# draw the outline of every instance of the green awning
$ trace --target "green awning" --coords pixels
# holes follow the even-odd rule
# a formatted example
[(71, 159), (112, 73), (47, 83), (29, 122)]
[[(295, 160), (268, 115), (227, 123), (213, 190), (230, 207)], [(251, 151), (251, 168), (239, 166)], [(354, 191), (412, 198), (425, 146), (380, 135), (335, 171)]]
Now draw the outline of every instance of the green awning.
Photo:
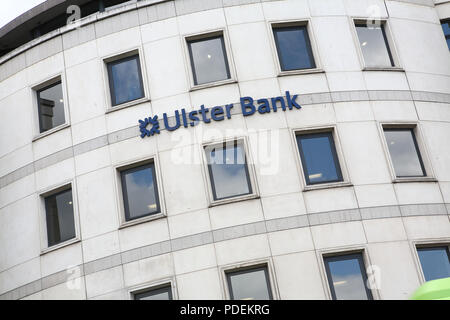
[(412, 296), (411, 299), (416, 300), (450, 300), (450, 277), (441, 279), (433, 280), (425, 282), (422, 286), (418, 288)]

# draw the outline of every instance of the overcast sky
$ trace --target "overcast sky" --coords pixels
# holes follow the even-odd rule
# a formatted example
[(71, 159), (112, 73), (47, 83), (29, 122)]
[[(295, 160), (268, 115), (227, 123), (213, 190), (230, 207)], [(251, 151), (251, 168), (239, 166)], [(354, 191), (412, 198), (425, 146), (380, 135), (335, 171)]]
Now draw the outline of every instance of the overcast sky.
[(0, 0), (0, 28), (6, 24), (23, 13), (35, 6), (45, 1), (46, 0)]

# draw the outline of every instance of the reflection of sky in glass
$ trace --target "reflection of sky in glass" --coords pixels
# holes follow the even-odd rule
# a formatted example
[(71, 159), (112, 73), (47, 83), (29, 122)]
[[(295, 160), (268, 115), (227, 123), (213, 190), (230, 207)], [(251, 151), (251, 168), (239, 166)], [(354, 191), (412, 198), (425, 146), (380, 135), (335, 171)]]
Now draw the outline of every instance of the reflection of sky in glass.
[(358, 259), (356, 257), (348, 256), (341, 256), (339, 257), (335, 257), (325, 258), (325, 262), (328, 265), (337, 301), (338, 300), (364, 300), (368, 299), (367, 294)]
[(435, 247), (433, 248), (419, 248), (418, 253), (422, 268), (426, 281), (443, 278), (450, 277), (450, 263), (449, 258), (448, 251), (447, 247)]
[(189, 43), (191, 51), (191, 56), (193, 63), (193, 71), (196, 77), (196, 84), (202, 84), (222, 80), (228, 79), (229, 75), (228, 68), (224, 51), (222, 37), (215, 38), (192, 42)]
[(445, 36), (446, 35), (450, 35), (450, 22), (443, 22), (442, 25), (443, 31)]
[(336, 167), (332, 148), (335, 148), (330, 143), (330, 139), (332, 139), (331, 134), (318, 134), (316, 135), (299, 135), (297, 138), (299, 142), (299, 146), (303, 152), (303, 165), (306, 170), (305, 176), (307, 175), (311, 184), (318, 183), (341, 180), (340, 175)]
[(424, 176), (424, 175), (418, 155), (418, 151), (415, 146), (411, 130), (389, 130), (385, 129), (385, 134), (389, 150), (395, 171), (397, 177), (419, 176)]
[(164, 287), (166, 288), (162, 288), (149, 291), (138, 294), (135, 295), (135, 300), (171, 300), (171, 292), (170, 294), (171, 288), (169, 287)]
[(118, 62), (113, 62), (111, 65), (112, 79), (114, 88), (115, 98), (115, 103), (116, 105), (141, 98), (144, 96), (143, 89), (141, 83), (141, 75), (138, 66), (138, 57), (135, 58)]
[(156, 194), (155, 190), (153, 172), (151, 167), (147, 167), (140, 170), (130, 169), (132, 170), (122, 172), (125, 178), (125, 182), (126, 194), (128, 206), (129, 215), (129, 219), (131, 219), (158, 212), (158, 205), (156, 201)]
[(45, 198), (46, 206), (47, 232), (49, 246), (68, 240), (75, 237), (75, 232), (73, 211), (72, 194), (71, 190), (68, 190), (61, 193)]
[(212, 179), (215, 189), (215, 198), (220, 199), (238, 195), (248, 194), (251, 193), (247, 177), (247, 171), (245, 159), (245, 152), (241, 145), (233, 146), (217, 147), (211, 150), (207, 150), (208, 164), (209, 162), (212, 174)]
[(62, 124), (65, 122), (64, 107), (63, 94), (62, 89), (62, 85), (63, 84), (59, 83), (55, 85), (39, 92), (40, 106), (41, 128), (41, 132), (45, 131)]
[(231, 273), (228, 275), (230, 280), (233, 297), (234, 300), (270, 300), (269, 288), (267, 286), (267, 282), (265, 270), (261, 269), (259, 270), (251, 270), (247, 272), (243, 273), (237, 273), (235, 274)]
[(377, 27), (371, 26), (370, 28), (366, 26), (358, 25), (356, 28), (357, 32), (364, 58), (365, 64), (368, 67), (388, 67), (393, 66), (389, 53), (389, 49), (385, 40), (384, 35), (384, 26)]
[(278, 28), (274, 29), (274, 33), (279, 53), (281, 66), (283, 71), (301, 69), (315, 68), (315, 64), (313, 59), (308, 36), (306, 26), (296, 27)]

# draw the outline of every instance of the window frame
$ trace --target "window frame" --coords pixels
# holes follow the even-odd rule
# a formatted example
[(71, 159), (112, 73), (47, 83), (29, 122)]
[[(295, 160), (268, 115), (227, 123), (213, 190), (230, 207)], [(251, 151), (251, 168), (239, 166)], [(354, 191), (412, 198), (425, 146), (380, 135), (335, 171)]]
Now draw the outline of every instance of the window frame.
[[(268, 31), (270, 36), (270, 40), (272, 51), (272, 55), (277, 69), (278, 77), (292, 75), (302, 74), (319, 73), (323, 73), (322, 65), (321, 63), (316, 40), (313, 30), (311, 19), (305, 19), (301, 20), (285, 20), (269, 21), (267, 24)], [(294, 28), (296, 27), (306, 27), (306, 30), (309, 42), (309, 48), (315, 67), (313, 68), (302, 69), (286, 70), (282, 70), (281, 58), (279, 52), (278, 42), (276, 38), (274, 33), (274, 29), (279, 28)]]
[[(450, 32), (447, 36), (444, 32), (444, 30), (442, 30), (443, 32), (444, 38), (449, 51), (450, 53), (450, 48), (448, 44), (447, 45), (447, 40), (450, 39)], [(442, 24), (445, 24), (446, 23), (450, 25), (450, 18), (446, 18), (448, 19), (444, 19), (440, 20), (441, 25), (441, 29), (443, 29)]]
[[(357, 48), (357, 51), (362, 71), (398, 71), (405, 72), (401, 65), (400, 56), (399, 58), (398, 52), (391, 29), (390, 24), (388, 17), (384, 17), (377, 19), (372, 18), (368, 17), (349, 17), (350, 20), (354, 43)], [(359, 38), (356, 26), (363, 24), (367, 25), (367, 21), (375, 21), (380, 23), (383, 27), (384, 32), (383, 33), (386, 45), (388, 49), (388, 53), (391, 61), (392, 66), (367, 66), (365, 60), (363, 52), (361, 47)]]
[[(158, 155), (155, 154), (148, 157), (124, 161), (116, 164), (112, 168), (115, 179), (115, 189), (119, 218), (119, 229), (163, 218), (167, 216), (164, 196), (164, 192), (161, 173), (160, 163)], [(153, 172), (154, 174), (154, 179), (156, 187), (156, 196), (159, 203), (159, 212), (153, 214), (149, 214), (129, 220), (127, 220), (125, 205), (124, 192), (122, 184), (122, 172), (126, 170), (134, 169), (153, 164), (154, 168)]]
[[(204, 165), (203, 164), (205, 179), (207, 186), (209, 203), (209, 207), (236, 202), (259, 198), (259, 190), (257, 184), (256, 175), (254, 165), (254, 163), (250, 154), (247, 137), (232, 137), (234, 138), (221, 139), (220, 141), (208, 142), (203, 143), (201, 147), (202, 157)], [(211, 171), (206, 154), (206, 149), (225, 145), (233, 142), (236, 144), (241, 144), (244, 152), (245, 152), (246, 173), (247, 179), (251, 193), (241, 195), (231, 196), (225, 198), (215, 199), (214, 195), (215, 195)]]
[[(228, 33), (226, 28), (218, 28), (210, 31), (198, 33), (182, 35), (183, 43), (183, 50), (185, 58), (185, 62), (188, 72), (190, 88), (189, 91), (193, 91), (213, 87), (229, 84), (237, 82), (236, 76), (236, 72), (229, 38)], [(230, 78), (202, 84), (196, 84), (194, 67), (189, 42), (198, 42), (204, 40), (217, 38), (218, 37), (222, 37), (223, 50), (225, 54), (227, 70)]]
[[(383, 149), (385, 154), (386, 161), (390, 171), (391, 177), (393, 183), (412, 182), (432, 182), (436, 181), (426, 145), (423, 137), (421, 128), (419, 123), (413, 122), (379, 122), (379, 132), (382, 142)], [(418, 155), (426, 175), (423, 176), (399, 177), (396, 174), (392, 159), (386, 139), (384, 131), (385, 129), (394, 130), (411, 130), (415, 143), (416, 149), (419, 153)]]
[(415, 258), (414, 260), (417, 270), (420, 282), (422, 284), (426, 282), (425, 276), (423, 271), (422, 266), (418, 252), (418, 249), (421, 248), (447, 247), (447, 252), (450, 258), (450, 237), (446, 237), (448, 238), (433, 239), (419, 240), (415, 240), (410, 242), (410, 246), (412, 253)]
[[(53, 75), (42, 81), (31, 86), (31, 94), (33, 102), (33, 110), (34, 108), (33, 116), (33, 120), (34, 126), (33, 135), (32, 142), (33, 142), (42, 138), (69, 127), (70, 125), (70, 121), (69, 104), (66, 83), (65, 76), (65, 72), (63, 72)], [(39, 92), (58, 84), (61, 83), (62, 94), (64, 109), (64, 123), (63, 123), (41, 133), (41, 120), (40, 113)]]
[(171, 278), (166, 278), (156, 281), (149, 282), (128, 288), (128, 299), (131, 300), (135, 300), (135, 295), (138, 294), (144, 293), (148, 291), (157, 290), (167, 287), (170, 287), (171, 291), (171, 296), (172, 300), (177, 300), (178, 298), (177, 288), (176, 283), (174, 278), (170, 277)]
[[(293, 146), (293, 150), (295, 153), (297, 168), (298, 173), (302, 180), (303, 192), (338, 187), (347, 187), (352, 186), (349, 176), (346, 163), (336, 125), (328, 125), (324, 126), (296, 128), (292, 129), (291, 139)], [(305, 135), (326, 133), (328, 132), (332, 135), (336, 156), (339, 163), (342, 181), (318, 183), (314, 184), (307, 184), (307, 180), (305, 174), (305, 170), (302, 162), (300, 149), (297, 140), (297, 135)]]
[[(48, 187), (39, 191), (37, 195), (40, 220), (40, 228), (41, 250), (40, 254), (42, 255), (59, 249), (81, 241), (80, 225), (78, 207), (78, 201), (77, 196), (76, 185), (74, 180), (69, 180), (62, 183)], [(47, 216), (45, 199), (50, 196), (56, 195), (60, 193), (70, 189), (72, 193), (73, 211), (75, 234), (73, 238), (63, 241), (53, 245), (49, 246), (48, 242), (47, 227)]]
[(268, 289), (270, 289), (271, 297), (272, 300), (276, 300), (280, 299), (274, 270), (273, 261), (269, 258), (264, 259), (257, 259), (243, 263), (236, 263), (220, 267), (220, 271), (221, 281), (223, 292), (225, 300), (232, 300), (231, 296), (232, 297), (230, 289), (229, 282), (227, 274), (237, 272), (243, 272), (255, 269), (263, 268), (265, 267), (267, 271), (266, 276), (266, 284), (268, 285)]
[[(102, 65), (104, 86), (104, 91), (107, 103), (105, 114), (129, 107), (148, 102), (150, 102), (150, 98), (148, 86), (148, 78), (146, 68), (144, 53), (142, 47), (134, 47), (136, 48), (129, 49), (123, 52), (115, 53), (107, 56), (101, 57), (100, 61)], [(115, 105), (113, 99), (113, 92), (112, 79), (110, 71), (110, 65), (122, 61), (130, 60), (137, 56), (138, 66), (140, 73), (140, 84), (141, 82), (143, 96), (140, 98)]]

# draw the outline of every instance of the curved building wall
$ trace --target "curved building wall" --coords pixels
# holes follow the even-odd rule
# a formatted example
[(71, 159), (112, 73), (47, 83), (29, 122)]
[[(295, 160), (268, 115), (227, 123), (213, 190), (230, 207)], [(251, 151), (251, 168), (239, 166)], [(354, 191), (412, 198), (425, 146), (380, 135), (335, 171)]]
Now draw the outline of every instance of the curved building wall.
[[(344, 252), (362, 252), (366, 266), (375, 266), (377, 285), (371, 290), (375, 299), (407, 299), (424, 280), (415, 246), (450, 243), (450, 57), (439, 21), (450, 17), (450, 1), (312, 0), (237, 0), (179, 0), (171, 1), (142, 1), (82, 19), (79, 27), (64, 27), (34, 40), (0, 59), (0, 299), (129, 299), (132, 291), (170, 282), (175, 299), (229, 299), (225, 271), (240, 267), (267, 264), (273, 296), (277, 299), (331, 299), (331, 294), (322, 256)], [(245, 142), (253, 191), (250, 197), (216, 203), (211, 200), (211, 188), (203, 153), (203, 146), (235, 137)], [(133, 224), (123, 224), (123, 206), (117, 168), (149, 159), (155, 161), (162, 215)], [(314, 188), (306, 186), (295, 136), (298, 131), (332, 129), (344, 182)], [(194, 86), (185, 38), (213, 32), (223, 32), (228, 56), (231, 79), (214, 85)], [(311, 71), (280, 73), (271, 24), (298, 22), (307, 23), (317, 69)], [(58, 248), (46, 249), (42, 195), (70, 182), (72, 188), (77, 238)], [(139, 53), (145, 98), (115, 109), (111, 104), (105, 60), (131, 52)], [(396, 179), (383, 133), (383, 126), (414, 128), (427, 174), (426, 178)], [(396, 68), (365, 69), (353, 21), (375, 16), (385, 22)], [(38, 86), (57, 77), (61, 78), (67, 122), (55, 130), (40, 135), (34, 92)], [(208, 107), (234, 105), (231, 118), (169, 132), (162, 124), (163, 112), (173, 117), (175, 110), (198, 110), (201, 105)], [(243, 116), (239, 98), (249, 96), (255, 99), (284, 96), (297, 94), (301, 109)], [(159, 114), (162, 132), (142, 139), (137, 120)]]

